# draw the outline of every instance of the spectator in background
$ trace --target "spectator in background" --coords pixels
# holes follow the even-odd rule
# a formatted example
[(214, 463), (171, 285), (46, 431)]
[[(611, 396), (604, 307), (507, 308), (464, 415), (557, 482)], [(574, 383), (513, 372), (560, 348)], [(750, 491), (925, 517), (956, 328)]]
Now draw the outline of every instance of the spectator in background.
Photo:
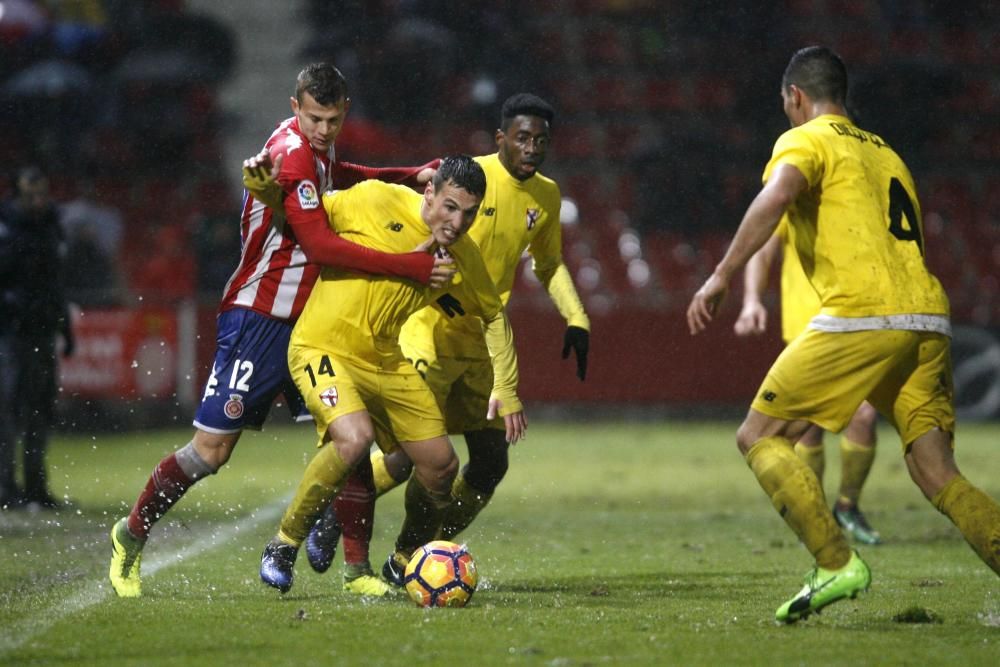
[[(69, 357), (73, 353), (74, 341), (63, 287), (65, 243), (56, 208), (50, 197), (48, 177), (37, 167), (25, 167), (17, 173), (14, 184), (14, 196), (0, 205), (0, 507), (8, 509), (26, 505), (33, 508), (54, 509), (62, 504), (49, 493), (44, 461), (56, 390), (56, 336), (64, 338), (63, 354)], [(16, 482), (16, 446), (19, 441), (23, 444), (24, 486), (19, 488)]]
[(79, 306), (109, 306), (121, 304), (123, 283), (116, 264), (109, 255), (105, 253), (100, 243), (98, 227), (95, 223), (88, 222), (76, 228), (75, 232), (68, 240), (65, 259), (66, 265), (74, 267), (73, 279), (66, 287), (66, 298)]
[(68, 299), (72, 302), (84, 306), (114, 305), (122, 302), (121, 291), (124, 285), (124, 280), (120, 273), (118, 260), (124, 229), (122, 214), (118, 209), (101, 203), (96, 197), (94, 183), (87, 178), (79, 182), (79, 193), (77, 197), (59, 207), (61, 225), (67, 237), (66, 265), (74, 268), (72, 283), (66, 286)]

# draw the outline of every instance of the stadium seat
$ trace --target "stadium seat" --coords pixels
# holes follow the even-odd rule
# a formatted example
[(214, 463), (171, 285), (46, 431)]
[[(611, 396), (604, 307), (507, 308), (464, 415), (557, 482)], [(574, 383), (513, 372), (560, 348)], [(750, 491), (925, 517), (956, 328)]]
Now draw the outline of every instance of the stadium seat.
[(647, 80), (644, 84), (643, 100), (642, 107), (649, 111), (678, 111), (688, 108), (690, 104), (684, 82), (677, 77), (672, 76), (664, 78), (654, 77)]
[(978, 29), (961, 27), (944, 28), (940, 32), (940, 48), (946, 58), (951, 62), (966, 65), (977, 65), (986, 63), (986, 55), (980, 37)]

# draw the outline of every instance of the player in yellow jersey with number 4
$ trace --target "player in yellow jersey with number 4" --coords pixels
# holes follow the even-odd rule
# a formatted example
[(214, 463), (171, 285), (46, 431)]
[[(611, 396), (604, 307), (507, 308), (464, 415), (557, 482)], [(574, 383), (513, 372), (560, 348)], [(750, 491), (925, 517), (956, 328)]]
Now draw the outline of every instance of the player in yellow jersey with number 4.
[(1000, 575), (1000, 506), (961, 475), (953, 455), (955, 424), (951, 367), (949, 303), (939, 282), (925, 267), (922, 223), (913, 180), (905, 164), (881, 137), (858, 128), (846, 114), (847, 70), (840, 58), (826, 47), (808, 47), (793, 54), (780, 85), (783, 107), (792, 127), (778, 138), (763, 176), (764, 185), (747, 210), (725, 256), (688, 305), (687, 320), (692, 335), (709, 326), (733, 276), (772, 235), (787, 212), (789, 239), (822, 306), (805, 331), (787, 346), (769, 370), (737, 435), (737, 444), (772, 504), (816, 561), (800, 591), (776, 610), (776, 620), (791, 624), (832, 603), (869, 589), (870, 568), (850, 546), (827, 505), (817, 477), (792, 449), (811, 422), (834, 433), (842, 430), (863, 400), (871, 403), (898, 431), (909, 475), (932, 504), (952, 521), (982, 560)]

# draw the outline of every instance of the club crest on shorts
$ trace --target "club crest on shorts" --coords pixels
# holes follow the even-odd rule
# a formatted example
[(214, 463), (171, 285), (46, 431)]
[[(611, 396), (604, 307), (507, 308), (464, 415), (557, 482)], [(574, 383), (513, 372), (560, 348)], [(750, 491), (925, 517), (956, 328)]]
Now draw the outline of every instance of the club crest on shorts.
[(305, 210), (311, 209), (315, 209), (319, 207), (319, 199), (316, 187), (310, 180), (304, 180), (298, 185), (297, 192), (301, 208)]
[(331, 408), (336, 406), (339, 399), (339, 395), (337, 389), (334, 387), (329, 387), (319, 394), (320, 399), (323, 404)]
[(526, 225), (528, 230), (532, 230), (538, 220), (540, 213), (540, 209), (530, 208), (526, 210)]
[(240, 418), (244, 413), (244, 405), (242, 395), (236, 394), (230, 394), (229, 400), (224, 404), (224, 413), (226, 417), (232, 420)]

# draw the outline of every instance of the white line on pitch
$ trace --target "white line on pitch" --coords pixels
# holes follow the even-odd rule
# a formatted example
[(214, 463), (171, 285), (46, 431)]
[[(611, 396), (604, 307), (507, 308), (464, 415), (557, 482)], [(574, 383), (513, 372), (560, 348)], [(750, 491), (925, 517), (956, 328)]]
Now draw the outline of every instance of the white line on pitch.
[[(41, 613), (17, 621), (0, 633), (0, 655), (17, 649), (35, 637), (44, 633), (61, 620), (95, 605), (112, 595), (110, 584), (105, 578), (98, 582), (91, 582), (75, 593), (53, 604)], [(196, 539), (186, 547), (170, 553), (161, 554), (142, 565), (143, 578), (153, 575), (160, 570), (176, 564), (187, 558), (192, 558), (226, 543), (241, 533), (249, 532), (264, 522), (276, 520), (291, 499), (290, 495), (274, 503), (264, 506), (248, 517), (249, 523), (234, 522), (228, 527), (207, 529), (202, 531), (205, 535)]]

